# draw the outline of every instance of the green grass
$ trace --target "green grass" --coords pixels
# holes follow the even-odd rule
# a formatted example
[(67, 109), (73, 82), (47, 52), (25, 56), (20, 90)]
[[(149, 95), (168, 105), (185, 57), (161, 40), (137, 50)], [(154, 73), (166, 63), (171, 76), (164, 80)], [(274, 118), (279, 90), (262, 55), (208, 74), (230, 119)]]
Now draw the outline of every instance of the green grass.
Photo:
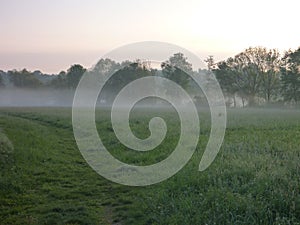
[[(209, 114), (205, 111), (200, 111), (201, 129), (198, 147), (192, 159), (179, 173), (164, 182), (146, 187), (128, 187), (113, 183), (96, 174), (86, 163), (78, 150), (72, 133), (71, 116), (71, 108), (2, 108), (0, 112), (0, 147), (1, 152), (0, 195), (0, 224), (128, 224), (132, 225), (151, 224), (300, 224), (300, 112), (296, 110), (280, 110), (252, 109), (228, 110), (228, 124), (225, 139), (220, 152), (211, 166), (203, 172), (198, 172), (198, 166), (209, 136)], [(148, 165), (166, 158), (177, 144), (179, 123), (174, 111), (156, 111), (148, 112), (135, 110), (131, 116), (131, 127), (135, 135), (144, 139), (149, 133), (147, 126), (150, 117), (158, 115), (164, 117), (168, 126), (168, 134), (161, 146), (147, 153), (137, 153), (124, 147), (115, 137), (110, 123), (107, 111), (97, 113), (97, 128), (104, 143), (114, 156), (125, 162), (140, 165)]]
[(9, 139), (7, 137), (3, 132), (4, 131), (0, 130), (0, 168), (4, 170), (5, 169), (11, 166), (12, 166), (13, 162), (13, 146)]

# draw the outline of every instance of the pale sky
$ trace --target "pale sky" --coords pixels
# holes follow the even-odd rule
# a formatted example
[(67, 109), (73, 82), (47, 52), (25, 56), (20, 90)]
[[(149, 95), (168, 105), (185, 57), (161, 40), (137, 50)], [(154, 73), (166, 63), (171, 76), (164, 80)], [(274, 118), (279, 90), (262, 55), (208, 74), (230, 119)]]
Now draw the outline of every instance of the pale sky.
[(66, 70), (72, 64), (79, 63), (89, 68), (104, 54), (117, 47), (134, 42), (143, 41), (162, 41), (172, 43), (188, 49), (203, 59), (208, 55), (213, 55), (219, 60), (235, 55), (250, 46), (261, 46), (280, 49), (280, 51), (298, 48), (300, 44), (299, 11), (300, 1), (296, 0), (275, 1), (259, 0), (154, 0), (145, 1), (139, 0), (10, 0), (0, 0), (0, 69), (5, 70), (26, 68), (30, 70), (39, 70), (49, 73), (57, 73), (62, 70)]

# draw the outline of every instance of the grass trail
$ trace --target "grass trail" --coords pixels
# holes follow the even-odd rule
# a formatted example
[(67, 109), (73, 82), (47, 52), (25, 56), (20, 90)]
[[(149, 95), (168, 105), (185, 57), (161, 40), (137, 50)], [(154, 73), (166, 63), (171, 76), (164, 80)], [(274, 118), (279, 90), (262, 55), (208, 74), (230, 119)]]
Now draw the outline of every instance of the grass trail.
[(0, 191), (0, 224), (115, 224), (119, 219), (112, 215), (112, 210), (110, 205), (118, 205), (122, 199), (113, 193), (127, 192), (126, 187), (121, 187), (103, 179), (90, 168), (85, 162), (81, 156), (76, 146), (71, 130), (67, 127), (56, 126), (46, 121), (40, 121), (26, 119), (15, 116), (0, 116), (0, 125), (3, 129), (13, 144), (14, 150), (13, 159), (15, 164), (7, 166), (1, 170)]
[[(228, 125), (224, 142), (220, 152), (212, 165), (204, 172), (197, 172), (199, 163), (209, 135), (209, 119), (207, 113), (201, 114), (201, 132), (198, 147), (190, 162), (177, 174), (162, 183), (146, 187), (128, 187), (115, 184), (99, 176), (86, 164), (77, 148), (72, 132), (70, 109), (23, 108), (25, 109), (2, 109), (0, 115), (0, 127), (13, 145), (13, 153), (9, 155), (11, 162), (2, 165), (0, 180), (0, 224), (126, 224), (130, 225), (153, 224), (189, 225), (194, 224), (261, 224), (292, 225), (300, 223), (300, 112), (295, 110), (264, 110), (260, 109), (240, 110), (229, 110), (228, 115)], [(162, 143), (162, 146), (146, 154), (135, 154), (121, 145), (113, 134), (112, 129), (107, 117), (97, 117), (97, 126), (105, 144), (113, 155), (126, 162), (136, 164), (150, 164), (167, 156), (176, 143), (178, 123), (172, 113), (164, 113), (169, 129), (168, 139)], [(142, 138), (148, 135), (147, 122), (151, 116), (146, 113), (138, 113), (132, 117), (131, 126), (133, 132)]]

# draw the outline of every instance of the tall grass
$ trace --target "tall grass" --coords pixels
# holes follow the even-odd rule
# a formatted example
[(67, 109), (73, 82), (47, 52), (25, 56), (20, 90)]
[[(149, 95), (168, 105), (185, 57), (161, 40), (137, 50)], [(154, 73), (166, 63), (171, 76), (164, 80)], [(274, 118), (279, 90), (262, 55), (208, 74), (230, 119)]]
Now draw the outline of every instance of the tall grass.
[(4, 133), (0, 127), (0, 168), (3, 169), (9, 167), (13, 162), (13, 146), (9, 139), (7, 137)]
[[(8, 170), (1, 170), (0, 213), (0, 224), (162, 224), (300, 224), (300, 112), (295, 110), (280, 110), (254, 109), (228, 110), (228, 125), (223, 145), (216, 159), (210, 167), (203, 172), (198, 172), (198, 165), (208, 140), (210, 130), (209, 112), (200, 111), (200, 123), (201, 131), (197, 148), (190, 162), (177, 174), (164, 182), (146, 187), (128, 187), (115, 184), (99, 176), (86, 164), (77, 148), (72, 132), (70, 108), (41, 108), (27, 109), (1, 109), (0, 126), (14, 146), (13, 156), (14, 160), (13, 166)], [(114, 135), (109, 119), (109, 112), (96, 112), (96, 123), (100, 136), (112, 155), (125, 162), (140, 165), (148, 165), (166, 158), (172, 151), (178, 140), (179, 122), (175, 112), (139, 111), (133, 111), (130, 125), (134, 134), (142, 139), (150, 135), (147, 126), (149, 120), (153, 115), (165, 117), (168, 127), (167, 138), (160, 147), (146, 153), (137, 153), (123, 146)]]

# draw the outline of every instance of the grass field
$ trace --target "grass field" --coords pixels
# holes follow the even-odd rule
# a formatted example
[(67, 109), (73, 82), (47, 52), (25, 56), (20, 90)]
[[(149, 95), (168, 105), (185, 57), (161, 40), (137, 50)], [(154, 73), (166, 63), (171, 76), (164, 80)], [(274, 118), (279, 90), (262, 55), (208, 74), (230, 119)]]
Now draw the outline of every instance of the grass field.
[[(203, 172), (198, 172), (198, 165), (209, 136), (209, 113), (204, 111), (200, 113), (201, 132), (197, 149), (189, 163), (176, 175), (161, 183), (145, 187), (129, 187), (113, 183), (96, 174), (84, 160), (76, 145), (72, 131), (71, 108), (1, 108), (0, 113), (0, 160), (1, 164), (0, 183), (0, 224), (128, 224), (132, 225), (149, 224), (170, 224), (174, 225), (193, 224), (275, 224), (279, 225), (300, 224), (300, 110), (249, 109), (229, 110), (226, 134), (222, 148), (213, 164)], [(161, 146), (148, 153), (139, 153), (126, 149), (115, 137), (106, 111), (97, 113), (97, 128), (104, 143), (113, 155), (123, 161), (138, 165), (148, 165), (161, 160), (168, 156), (177, 144), (179, 133), (179, 123), (174, 111), (153, 112), (149, 113), (136, 110), (131, 117), (131, 127), (135, 135), (143, 139), (149, 135), (147, 124), (153, 113), (164, 117), (168, 126), (168, 134)]]

